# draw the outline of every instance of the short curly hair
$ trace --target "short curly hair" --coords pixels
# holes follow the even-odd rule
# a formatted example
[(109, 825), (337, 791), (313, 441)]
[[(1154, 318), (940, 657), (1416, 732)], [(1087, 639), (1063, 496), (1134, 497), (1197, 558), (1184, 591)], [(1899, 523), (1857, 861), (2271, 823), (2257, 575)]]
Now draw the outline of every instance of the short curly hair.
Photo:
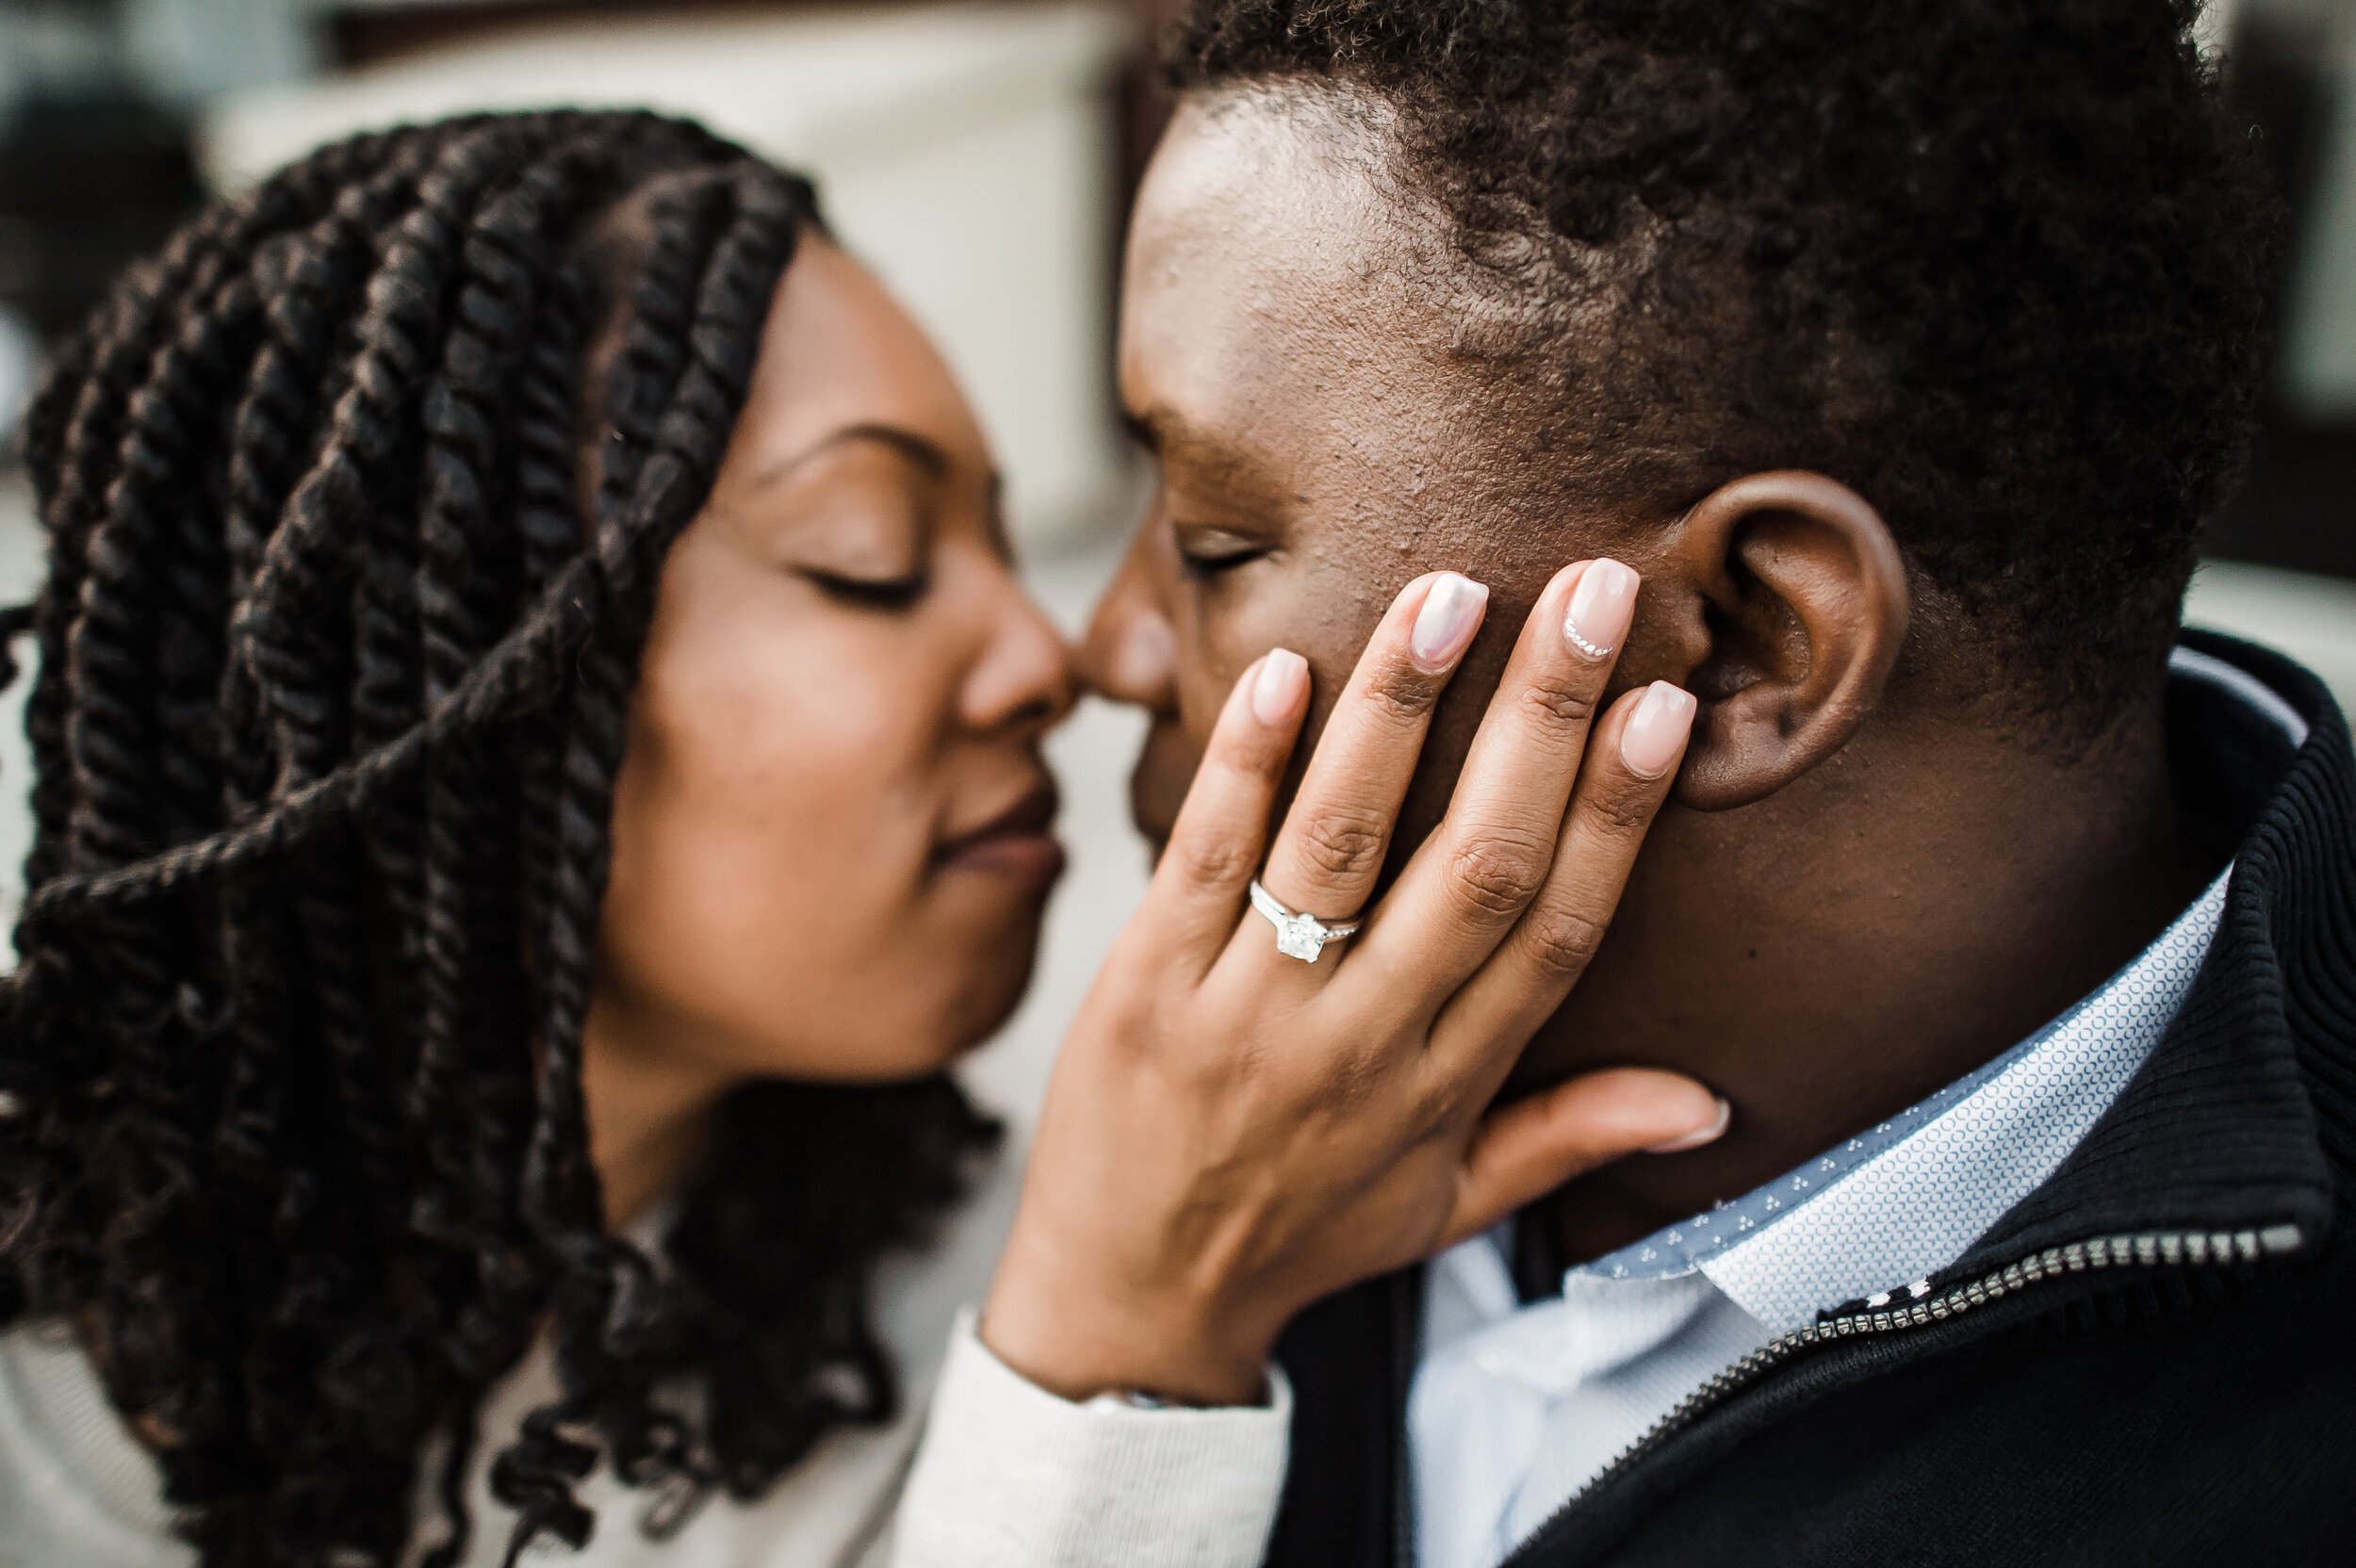
[(1841, 477), (1884, 511), (1922, 591), (1987, 650), (1986, 690), (2037, 733), (2087, 735), (2157, 689), (2203, 522), (2235, 481), (2254, 416), (2275, 226), (2273, 193), (2191, 32), (2197, 0), (1193, 0), (1170, 35), (1170, 74), (1180, 88), (1265, 90), (1303, 83), (1374, 94), (1394, 111), (1399, 175), (1451, 214), (1469, 280), (1511, 309), (1512, 361), (1546, 379), (1562, 430), (1510, 433), (1546, 449), (1586, 448), (1591, 472), (1631, 498), (1686, 503), (1746, 470), (1802, 466)]

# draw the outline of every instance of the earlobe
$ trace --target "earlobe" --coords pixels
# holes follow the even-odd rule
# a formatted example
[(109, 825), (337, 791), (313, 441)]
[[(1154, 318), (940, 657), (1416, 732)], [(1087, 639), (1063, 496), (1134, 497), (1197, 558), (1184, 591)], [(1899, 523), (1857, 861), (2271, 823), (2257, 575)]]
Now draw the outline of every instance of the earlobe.
[(1774, 793), (1841, 749), (1880, 699), (1906, 634), (1911, 610), (1906, 569), (1889, 528), (1875, 509), (1854, 490), (1819, 473), (1781, 471), (1749, 475), (1721, 487), (1693, 507), (1679, 523), (1672, 550), (1691, 595), (1682, 642), (1692, 666), (1685, 681), (1703, 702), (1675, 799), (1692, 808), (1719, 811), (1752, 803)]

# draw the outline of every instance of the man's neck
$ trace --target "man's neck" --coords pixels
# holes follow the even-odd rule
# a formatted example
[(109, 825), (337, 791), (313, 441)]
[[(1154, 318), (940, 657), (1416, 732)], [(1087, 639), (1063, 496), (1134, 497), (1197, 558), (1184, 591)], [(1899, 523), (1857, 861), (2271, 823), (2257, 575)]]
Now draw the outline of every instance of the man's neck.
[(2066, 761), (2036, 757), (1963, 733), (1885, 731), (1769, 802), (1715, 816), (1673, 810), (1660, 822), (1603, 956), (1525, 1056), (1532, 1079), (1555, 1079), (1587, 1067), (1630, 1062), (1691, 1071), (1729, 1098), (1735, 1118), (1721, 1142), (1684, 1155), (1631, 1158), (1563, 1189), (1551, 1202), (1565, 1260), (1589, 1258), (1750, 1190), (1993, 1058), (2086, 995), (2151, 941), (2215, 874), (2178, 826), (2157, 710), (2119, 726), (2093, 754)]

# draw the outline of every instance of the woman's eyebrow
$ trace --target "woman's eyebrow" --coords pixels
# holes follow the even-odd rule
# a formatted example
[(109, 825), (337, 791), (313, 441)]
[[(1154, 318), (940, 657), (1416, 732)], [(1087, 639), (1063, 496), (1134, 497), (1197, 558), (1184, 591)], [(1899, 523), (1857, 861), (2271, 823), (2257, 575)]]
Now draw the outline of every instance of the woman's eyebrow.
[(846, 442), (858, 440), (877, 442), (896, 451), (929, 477), (937, 480), (947, 476), (953, 465), (949, 455), (940, 445), (925, 436), (901, 427), (877, 422), (862, 421), (840, 427), (805, 448), (778, 461), (754, 479), (751, 488), (757, 489), (780, 480), (809, 461)]

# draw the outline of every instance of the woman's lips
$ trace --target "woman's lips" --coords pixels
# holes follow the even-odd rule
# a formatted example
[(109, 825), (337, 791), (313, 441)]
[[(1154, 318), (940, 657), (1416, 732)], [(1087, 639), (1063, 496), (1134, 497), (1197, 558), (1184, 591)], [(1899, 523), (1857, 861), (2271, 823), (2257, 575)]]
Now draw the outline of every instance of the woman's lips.
[(1055, 785), (1043, 782), (1013, 806), (979, 827), (944, 841), (936, 851), (935, 863), (943, 869), (979, 872), (1042, 887), (1057, 879), (1065, 866), (1066, 853), (1052, 832), (1059, 803)]

